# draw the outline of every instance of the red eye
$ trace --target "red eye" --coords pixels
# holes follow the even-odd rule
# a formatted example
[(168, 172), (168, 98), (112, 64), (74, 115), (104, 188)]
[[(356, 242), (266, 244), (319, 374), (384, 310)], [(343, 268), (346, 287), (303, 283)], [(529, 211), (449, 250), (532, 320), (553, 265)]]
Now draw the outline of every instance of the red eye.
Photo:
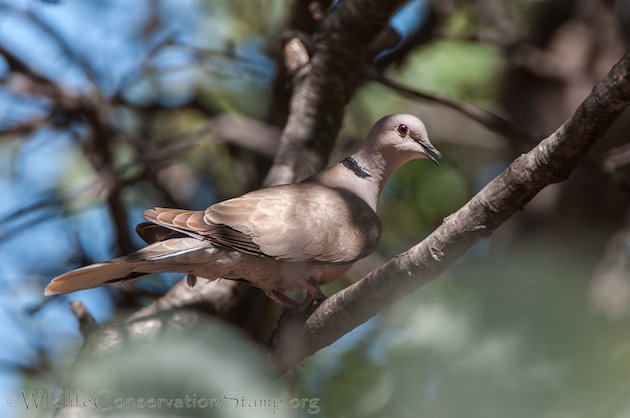
[(397, 126), (397, 132), (401, 137), (405, 137), (407, 135), (408, 131), (408, 127), (404, 124), (401, 124)]

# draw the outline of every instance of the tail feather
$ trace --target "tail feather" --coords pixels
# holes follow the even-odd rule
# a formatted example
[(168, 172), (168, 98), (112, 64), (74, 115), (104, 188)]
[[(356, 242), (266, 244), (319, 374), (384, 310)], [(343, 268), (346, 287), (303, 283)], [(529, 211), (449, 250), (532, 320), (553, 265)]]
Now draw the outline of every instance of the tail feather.
[[(147, 274), (166, 272), (178, 272), (187, 273), (192, 264), (207, 262), (210, 254), (207, 250), (211, 245), (206, 241), (202, 241), (192, 238), (177, 238), (155, 243), (132, 254), (106, 262), (89, 265), (61, 275), (53, 279), (44, 290), (45, 295), (63, 294), (79, 290), (94, 288), (105, 284), (135, 278)], [(203, 251), (201, 258), (195, 254), (199, 251)]]
[(94, 288), (102, 285), (108, 282), (116, 281), (124, 279), (133, 274), (133, 269), (139, 263), (120, 260), (112, 260), (111, 262), (99, 263), (83, 267), (78, 269), (61, 275), (55, 278), (49, 283), (44, 292), (45, 295), (50, 295), (66, 293), (78, 290)]

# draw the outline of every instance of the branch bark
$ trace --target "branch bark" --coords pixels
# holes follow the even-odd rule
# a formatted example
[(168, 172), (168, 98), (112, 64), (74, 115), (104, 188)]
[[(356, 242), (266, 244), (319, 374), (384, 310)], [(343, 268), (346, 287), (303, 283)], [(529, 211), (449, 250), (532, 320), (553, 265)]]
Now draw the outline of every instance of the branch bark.
[(310, 70), (295, 88), (290, 104), (290, 114), (280, 141), (280, 147), (265, 182), (265, 186), (295, 182), (323, 169), (327, 162), (343, 119), (345, 106), (355, 89), (357, 83), (360, 67), (365, 61), (367, 50), (371, 42), (386, 26), (391, 16), (398, 7), (404, 3), (402, 0), (382, 1), (378, 0), (346, 0), (337, 4), (333, 10), (323, 21), (315, 42), (314, 52), (310, 65)]
[(85, 338), (90, 334), (98, 329), (98, 325), (97, 323), (85, 305), (80, 301), (71, 301), (70, 306), (71, 310), (77, 319), (79, 325), (79, 329), (84, 338)]
[(301, 324), (299, 319), (283, 322), (275, 334), (271, 349), (282, 370), (286, 370), (322, 348), (327, 346), (372, 317), (385, 307), (440, 275), (477, 242), (488, 237), (504, 222), (521, 209), (541, 190), (548, 185), (566, 180), (595, 142), (601, 138), (623, 110), (630, 104), (630, 54), (628, 52), (582, 103), (570, 119), (553, 134), (542, 141), (527, 154), (523, 154), (457, 212), (445, 218), (442, 224), (423, 241), (367, 275), (360, 281), (337, 293), (324, 302)]

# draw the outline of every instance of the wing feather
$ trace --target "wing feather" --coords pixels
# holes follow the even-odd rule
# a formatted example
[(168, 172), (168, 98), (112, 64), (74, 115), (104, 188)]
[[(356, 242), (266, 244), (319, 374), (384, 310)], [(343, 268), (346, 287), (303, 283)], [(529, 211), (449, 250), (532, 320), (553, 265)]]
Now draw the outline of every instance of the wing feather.
[(372, 209), (359, 197), (344, 189), (333, 189), (314, 183), (301, 183), (273, 187), (256, 191), (212, 205), (203, 212), (176, 209), (158, 208), (145, 211), (145, 217), (151, 222), (198, 239), (209, 240), (215, 245), (249, 254), (291, 261), (333, 263), (349, 263), (365, 256), (374, 250), (380, 236), (380, 221)]

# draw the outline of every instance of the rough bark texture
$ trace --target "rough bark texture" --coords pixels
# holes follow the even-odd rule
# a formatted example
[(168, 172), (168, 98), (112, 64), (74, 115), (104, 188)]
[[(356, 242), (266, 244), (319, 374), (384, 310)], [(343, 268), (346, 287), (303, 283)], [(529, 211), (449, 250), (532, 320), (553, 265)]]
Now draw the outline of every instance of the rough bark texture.
[(599, 83), (567, 122), (528, 153), (522, 155), (458, 211), (444, 219), (443, 223), (423, 241), (367, 275), (362, 280), (332, 296), (322, 304), (301, 324), (301, 320), (283, 321), (273, 340), (274, 350), (282, 369), (290, 367), (322, 348), (332, 343), (376, 314), (386, 306), (438, 276), (450, 266), (477, 242), (489, 236), (517, 211), (521, 209), (541, 190), (548, 185), (566, 180), (583, 157), (630, 103), (630, 53), (627, 53), (605, 78)]
[(371, 42), (385, 27), (394, 11), (405, 2), (398, 0), (386, 1), (374, 0), (347, 0), (339, 3), (324, 20), (316, 40), (314, 52), (307, 75), (298, 81), (290, 103), (290, 114), (281, 138), (280, 148), (275, 158), (273, 166), (266, 180), (265, 185), (283, 184), (298, 181), (324, 168), (327, 162), (343, 119), (345, 106), (355, 89), (360, 68), (365, 61), (367, 50)]

